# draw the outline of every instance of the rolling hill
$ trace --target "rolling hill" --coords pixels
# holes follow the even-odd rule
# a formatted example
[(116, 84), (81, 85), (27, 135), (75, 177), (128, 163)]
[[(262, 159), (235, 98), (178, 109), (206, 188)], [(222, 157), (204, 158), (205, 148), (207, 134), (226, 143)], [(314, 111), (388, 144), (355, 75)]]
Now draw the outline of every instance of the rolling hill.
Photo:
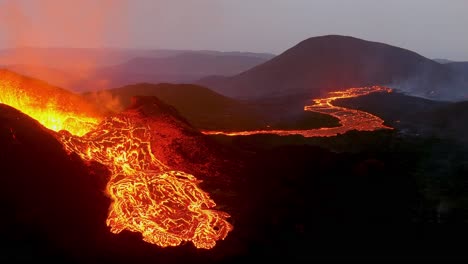
[(100, 68), (95, 71), (90, 75), (80, 81), (73, 84), (73, 89), (82, 91), (102, 89), (106, 89), (143, 82), (152, 83), (161, 83), (165, 82), (176, 83), (189, 83), (194, 82), (200, 78), (212, 75), (227, 76), (234, 75), (240, 73), (266, 61), (264, 57), (248, 55), (239, 55), (206, 53), (187, 52), (171, 56), (158, 58), (148, 57), (136, 57), (124, 63)]
[(124, 74), (129, 73), (163, 75), (178, 75), (176, 74), (191, 76), (194, 78), (210, 74), (215, 75), (234, 75), (264, 62), (265, 59), (258, 57), (227, 55), (221, 56), (217, 55), (190, 53), (185, 53), (174, 56), (161, 58), (150, 58), (140, 57), (132, 59), (125, 63), (102, 69), (98, 72), (114, 72)]
[(24, 47), (20, 48), (0, 50), (0, 66), (27, 76), (45, 80), (54, 85), (81, 92), (90, 90), (107, 89), (142, 82), (150, 82), (154, 83), (165, 82), (191, 82), (209, 75), (234, 75), (273, 58), (274, 54), (264, 53), (240, 52), (226, 52), (206, 50), (174, 50), (158, 49), (154, 50), (99, 48), (94, 49), (80, 48), (46, 48)]
[(456, 99), (466, 95), (467, 85), (460, 80), (460, 76), (450, 68), (422, 56), (414, 52), (382, 43), (368, 41), (348, 36), (328, 35), (307, 39), (274, 58), (243, 73), (229, 77), (214, 76), (201, 79), (199, 83), (225, 95), (240, 98), (244, 97), (253, 98), (273, 96), (281, 96), (287, 94), (305, 94), (311, 96), (317, 96), (329, 91), (356, 86), (383, 85), (400, 89), (414, 95), (442, 99)]
[(454, 61), (446, 59), (436, 58), (437, 59), (432, 59), (435, 61), (441, 64), (445, 64), (454, 62)]
[(120, 64), (124, 63), (134, 58), (162, 58), (180, 55), (181, 54), (193, 54), (219, 56), (234, 56), (260, 58), (267, 60), (273, 58), (275, 54), (265, 53), (241, 52), (226, 52), (207, 50), (186, 50), (164, 49), (131, 49), (109, 48), (70, 48), (64, 47), (58, 48), (50, 47), (46, 48), (38, 47), (20, 47), (0, 50), (0, 60), (2, 65), (22, 64), (23, 65), (39, 65), (44, 67), (59, 68), (73, 68), (81, 66), (86, 66), (101, 67)]
[(468, 62), (450, 62), (452, 63), (447, 63), (447, 66), (463, 75), (465, 79), (468, 79)]
[[(280, 102), (268, 100), (256, 101), (235, 100), (216, 93), (205, 87), (189, 84), (173, 84), (165, 83), (157, 84), (139, 83), (114, 89), (97, 92), (87, 92), (82, 95), (99, 105), (105, 106), (105, 102), (120, 102), (114, 106), (114, 110), (118, 111), (130, 105), (132, 96), (155, 96), (164, 102), (174, 107), (197, 128), (205, 130), (218, 130), (231, 131), (265, 129), (310, 128), (315, 128), (331, 126), (338, 126), (337, 118), (322, 114), (303, 111), (303, 98), (299, 101), (292, 98), (285, 101), (283, 97)], [(292, 106), (291, 101), (299, 102)]]

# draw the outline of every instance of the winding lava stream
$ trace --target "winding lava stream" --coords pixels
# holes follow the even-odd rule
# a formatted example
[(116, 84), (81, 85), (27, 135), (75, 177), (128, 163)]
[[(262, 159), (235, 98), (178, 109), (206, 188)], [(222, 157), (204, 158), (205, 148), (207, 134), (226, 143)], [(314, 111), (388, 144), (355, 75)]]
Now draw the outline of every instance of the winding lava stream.
[(209, 135), (245, 136), (260, 134), (274, 134), (282, 136), (293, 135), (301, 135), (305, 137), (329, 137), (339, 135), (351, 130), (366, 131), (372, 131), (382, 129), (392, 129), (392, 128), (384, 125), (384, 120), (369, 113), (353, 109), (350, 109), (333, 105), (333, 101), (339, 99), (357, 97), (370, 94), (370, 93), (381, 92), (391, 93), (392, 89), (380, 86), (367, 87), (351, 88), (341, 91), (330, 92), (327, 97), (323, 98), (313, 99), (314, 104), (305, 106), (304, 111), (311, 111), (330, 115), (339, 119), (340, 126), (336, 127), (328, 127), (315, 129), (301, 130), (263, 130), (241, 131), (232, 132), (216, 131), (205, 131), (202, 133)]

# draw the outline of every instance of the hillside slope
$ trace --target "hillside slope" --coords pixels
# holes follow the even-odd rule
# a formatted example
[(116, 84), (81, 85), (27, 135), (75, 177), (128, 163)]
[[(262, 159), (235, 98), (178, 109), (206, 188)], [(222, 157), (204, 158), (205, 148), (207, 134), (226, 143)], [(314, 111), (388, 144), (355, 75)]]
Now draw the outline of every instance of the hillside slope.
[(306, 39), (272, 59), (245, 72), (231, 77), (221, 77), (217, 76), (201, 79), (199, 83), (225, 95), (236, 97), (266, 97), (274, 95), (279, 96), (287, 94), (305, 94), (311, 96), (319, 96), (326, 92), (339, 89), (360, 86), (382, 85), (400, 89), (415, 95), (441, 99), (458, 98), (465, 95), (468, 89), (466, 83), (461, 82), (459, 75), (445, 66), (411, 51), (381, 43), (368, 41), (346, 36), (328, 35)]
[(119, 106), (114, 110), (119, 111), (130, 105), (132, 96), (155, 96), (164, 102), (174, 107), (197, 128), (205, 130), (225, 130), (229, 131), (283, 128), (315, 128), (338, 125), (337, 119), (327, 115), (303, 111), (305, 100), (290, 99), (286, 102), (268, 101), (249, 101), (232, 99), (216, 93), (205, 87), (188, 84), (170, 84), (166, 83), (156, 84), (140, 83), (95, 93), (84, 93), (85, 97), (99, 105), (109, 101), (114, 102), (120, 102)]

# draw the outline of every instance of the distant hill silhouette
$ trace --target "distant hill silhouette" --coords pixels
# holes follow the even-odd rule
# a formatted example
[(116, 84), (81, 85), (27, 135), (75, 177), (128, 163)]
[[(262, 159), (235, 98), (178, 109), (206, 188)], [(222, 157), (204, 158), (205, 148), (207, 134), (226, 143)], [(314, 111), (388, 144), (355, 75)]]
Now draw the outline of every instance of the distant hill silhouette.
[(210, 75), (235, 75), (272, 58), (276, 55), (265, 53), (239, 52), (225, 52), (205, 50), (162, 50), (118, 49), (107, 48), (97, 49), (75, 48), (45, 48), (26, 47), (13, 49), (0, 50), (0, 66), (38, 79), (43, 79), (55, 85), (78, 91), (105, 89), (142, 82), (150, 82), (154, 83), (165, 82), (192, 82), (200, 78)]
[(307, 39), (272, 59), (245, 72), (231, 77), (223, 77), (215, 76), (202, 79), (199, 83), (227, 96), (240, 97), (253, 97), (280, 96), (286, 94), (306, 94), (310, 96), (317, 96), (329, 91), (355, 86), (384, 85), (400, 89), (415, 95), (436, 98), (449, 99), (463, 97), (468, 91), (467, 86), (462, 84), (458, 75), (449, 68), (445, 66), (411, 51), (381, 43), (368, 41), (348, 36), (328, 35)]
[(468, 80), (468, 62), (450, 62), (452, 63), (447, 63), (446, 65), (455, 71), (462, 75), (465, 81)]
[(188, 52), (172, 56), (160, 58), (140, 57), (132, 59), (122, 64), (97, 69), (92, 75), (84, 79), (80, 82), (73, 83), (73, 89), (83, 91), (97, 89), (106, 89), (143, 82), (154, 83), (170, 82), (171, 83), (191, 83), (203, 77), (213, 75), (228, 76), (237, 74), (249, 69), (266, 61), (266, 59), (261, 57), (238, 55), (232, 55)]
[(226, 52), (207, 50), (186, 50), (164, 49), (132, 49), (110, 48), (69, 48), (65, 47), (57, 48), (52, 47), (48, 48), (36, 47), (20, 47), (0, 50), (0, 59), (1, 65), (14, 65), (16, 64), (31, 65), (56, 68), (74, 68), (84, 66), (100, 67), (120, 64), (132, 59), (140, 57), (149, 58), (161, 58), (174, 56), (187, 53), (218, 56), (236, 56), (262, 58), (266, 60), (273, 58), (275, 54), (265, 53), (241, 52)]
[(441, 64), (445, 64), (454, 62), (454, 61), (446, 59), (442, 59), (436, 58), (437, 59), (432, 59), (435, 61)]
[(203, 76), (208, 74), (219, 75), (234, 75), (259, 64), (265, 62), (265, 59), (258, 57), (231, 55), (225, 55), (221, 56), (208, 54), (185, 53), (174, 56), (162, 58), (155, 58), (141, 57), (135, 58), (123, 64), (105, 68), (100, 70), (104, 72), (108, 71), (122, 73), (152, 74), (155, 75), (176, 75)]

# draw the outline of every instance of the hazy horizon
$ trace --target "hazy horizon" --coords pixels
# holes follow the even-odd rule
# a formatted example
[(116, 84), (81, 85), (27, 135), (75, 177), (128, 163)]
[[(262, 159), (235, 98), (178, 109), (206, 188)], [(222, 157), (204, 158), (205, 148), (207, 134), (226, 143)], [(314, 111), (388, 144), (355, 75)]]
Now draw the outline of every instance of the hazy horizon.
[(162, 0), (113, 0), (68, 2), (53, 0), (0, 0), (0, 49), (19, 46), (46, 47), (149, 49), (233, 51), (280, 54), (306, 38), (325, 35), (344, 35), (387, 44), (411, 50), (431, 59), (439, 58), (459, 61), (468, 60), (468, 35), (465, 28), (468, 23), (468, 17), (464, 14), (468, 7), (468, 1), (460, 0), (445, 1), (441, 0), (400, 0), (384, 1), (362, 0), (347, 1), (343, 0), (312, 1), (302, 0), (283, 1), (279, 0), (254, 0), (246, 2), (223, 0), (176, 1)]

